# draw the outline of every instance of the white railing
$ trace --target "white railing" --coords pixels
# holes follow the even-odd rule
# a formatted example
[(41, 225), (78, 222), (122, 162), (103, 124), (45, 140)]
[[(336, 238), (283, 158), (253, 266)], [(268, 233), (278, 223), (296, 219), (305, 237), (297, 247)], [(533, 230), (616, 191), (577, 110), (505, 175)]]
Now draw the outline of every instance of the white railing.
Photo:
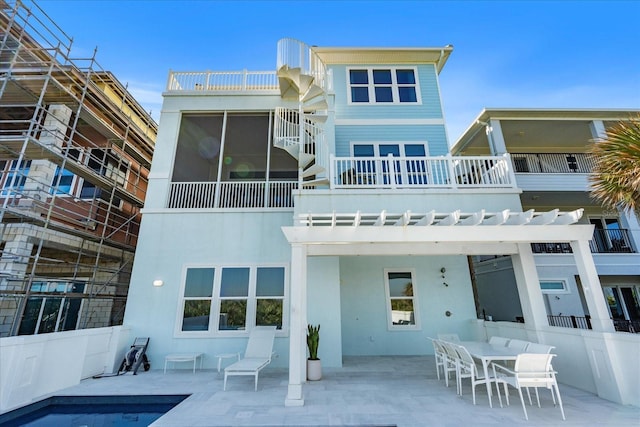
[(274, 133), (274, 145), (280, 148), (287, 150), (291, 147), (296, 146), (299, 151), (294, 156), (298, 158), (303, 154), (314, 156), (316, 164), (321, 164), (326, 170), (327, 149), (325, 145), (325, 138), (323, 128), (311, 120), (304, 118), (304, 137), (300, 147), (300, 138), (299, 111), (295, 110), (278, 107), (275, 112)]
[(515, 153), (511, 155), (514, 165), (516, 173), (590, 173), (595, 166), (595, 159), (584, 153)]
[(223, 71), (215, 72), (211, 71), (201, 72), (170, 72), (167, 85), (167, 91), (270, 91), (279, 90), (279, 86), (277, 76), (275, 71)]
[(289, 38), (285, 38), (278, 41), (277, 65), (277, 69), (286, 66), (290, 68), (300, 68), (300, 73), (314, 77), (314, 84), (322, 88), (326, 91), (331, 91), (331, 80), (328, 75), (325, 65), (311, 47), (300, 41)]
[(515, 188), (515, 181), (508, 156), (475, 156), (453, 157), (449, 156), (435, 157), (336, 157), (331, 156), (331, 188), (338, 188)]
[(236, 182), (221, 182), (218, 186), (217, 182), (174, 182), (170, 184), (169, 196), (166, 207), (172, 209), (197, 209), (220, 208), (289, 208), (293, 207), (292, 191), (297, 189), (298, 184), (294, 181), (238, 181)]

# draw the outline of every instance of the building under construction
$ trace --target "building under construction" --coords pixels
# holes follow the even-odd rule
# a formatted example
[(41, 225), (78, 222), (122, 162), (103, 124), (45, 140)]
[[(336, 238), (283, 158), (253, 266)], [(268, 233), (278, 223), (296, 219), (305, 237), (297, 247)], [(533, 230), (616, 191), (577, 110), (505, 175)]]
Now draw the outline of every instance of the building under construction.
[(71, 40), (36, 3), (0, 0), (0, 337), (15, 335), (34, 334), (121, 324), (140, 223), (140, 210), (144, 202), (150, 166), (158, 125), (115, 77), (97, 64), (94, 52), (91, 58), (71, 58)]

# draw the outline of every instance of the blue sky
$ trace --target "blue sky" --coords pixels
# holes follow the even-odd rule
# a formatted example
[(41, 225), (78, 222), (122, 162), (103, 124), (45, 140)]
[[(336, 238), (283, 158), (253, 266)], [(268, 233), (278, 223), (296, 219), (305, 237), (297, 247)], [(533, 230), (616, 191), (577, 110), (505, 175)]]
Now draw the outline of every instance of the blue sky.
[(101, 68), (112, 71), (157, 120), (169, 71), (242, 70), (264, 71), (275, 69), (277, 40), (289, 36), (317, 46), (364, 46), (441, 47), (452, 43), (455, 48), (439, 77), (450, 143), (454, 142), (483, 108), (619, 108), (640, 109), (640, 1), (300, 1), (82, 0), (40, 0), (38, 4), (73, 40), (73, 56), (87, 57), (98, 47), (97, 59)]

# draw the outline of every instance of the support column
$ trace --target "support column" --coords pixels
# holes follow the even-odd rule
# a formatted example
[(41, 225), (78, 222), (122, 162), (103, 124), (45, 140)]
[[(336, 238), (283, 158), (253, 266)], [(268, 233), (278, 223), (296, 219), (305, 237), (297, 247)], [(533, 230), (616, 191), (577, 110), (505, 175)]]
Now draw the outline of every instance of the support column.
[(290, 295), (290, 326), (289, 373), (289, 383), (285, 406), (303, 406), (304, 402), (302, 386), (306, 379), (306, 336), (307, 314), (307, 245), (292, 243)]
[(489, 143), (491, 154), (495, 156), (502, 155), (508, 152), (506, 146), (503, 134), (501, 129), (501, 125), (500, 121), (495, 119), (491, 119), (486, 130), (487, 136)]
[(591, 323), (593, 331), (610, 332), (615, 332), (607, 307), (606, 302), (599, 279), (588, 241), (580, 240), (570, 242), (582, 286), (586, 304), (591, 318)]
[(539, 330), (544, 326), (548, 326), (548, 321), (542, 293), (540, 286), (539, 279), (530, 243), (517, 243), (518, 254), (512, 256), (512, 260), (518, 292), (522, 306), (523, 315), (527, 329)]

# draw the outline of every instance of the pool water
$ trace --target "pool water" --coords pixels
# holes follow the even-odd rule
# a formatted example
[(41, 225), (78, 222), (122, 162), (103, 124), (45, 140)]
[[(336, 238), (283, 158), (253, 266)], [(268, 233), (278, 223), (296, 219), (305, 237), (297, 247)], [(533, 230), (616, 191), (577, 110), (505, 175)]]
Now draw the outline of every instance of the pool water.
[(13, 411), (0, 415), (0, 426), (59, 427), (85, 427), (120, 426), (125, 427), (148, 426), (187, 397), (186, 395), (169, 395), (151, 396), (131, 395), (127, 396), (55, 396)]

